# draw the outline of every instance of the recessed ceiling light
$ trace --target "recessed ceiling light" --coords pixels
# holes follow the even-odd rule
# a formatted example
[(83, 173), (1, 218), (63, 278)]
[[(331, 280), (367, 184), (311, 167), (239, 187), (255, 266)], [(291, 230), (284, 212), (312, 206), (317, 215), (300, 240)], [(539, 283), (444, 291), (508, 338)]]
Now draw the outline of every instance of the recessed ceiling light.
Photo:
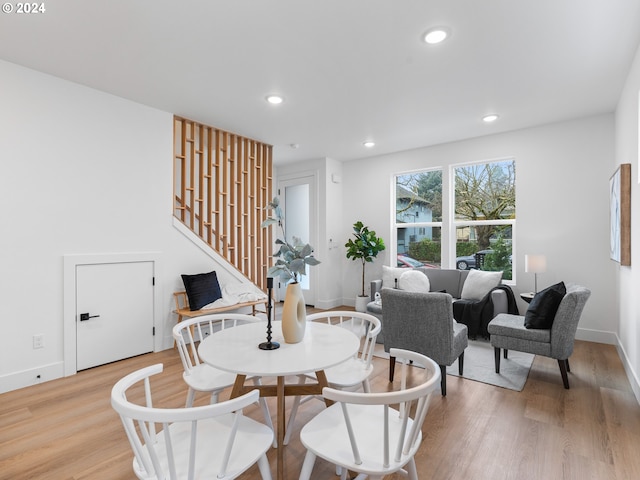
[(445, 27), (436, 27), (429, 30), (424, 34), (423, 38), (426, 43), (431, 44), (437, 44), (442, 42), (447, 39), (450, 34), (450, 30)]
[(491, 123), (495, 121), (499, 118), (499, 115), (495, 114), (487, 114), (489, 115), (485, 115), (482, 119), (485, 123)]
[(266, 97), (266, 101), (270, 103), (275, 105), (280, 104), (284, 101), (283, 97), (279, 95), (271, 94)]
[(367, 141), (363, 142), (363, 145), (368, 148), (371, 148), (375, 146), (375, 142), (371, 141)]

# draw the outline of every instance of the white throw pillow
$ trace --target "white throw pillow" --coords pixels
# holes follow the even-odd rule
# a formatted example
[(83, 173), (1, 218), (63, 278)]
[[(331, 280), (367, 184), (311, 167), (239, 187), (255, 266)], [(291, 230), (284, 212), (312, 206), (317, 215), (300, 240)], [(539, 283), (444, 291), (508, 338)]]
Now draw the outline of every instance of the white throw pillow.
[(408, 270), (402, 274), (399, 280), (399, 288), (403, 290), (411, 292), (426, 293), (430, 291), (430, 284), (429, 279), (423, 272), (414, 270)]
[(395, 280), (397, 279), (399, 283), (401, 275), (409, 270), (405, 268), (395, 268), (384, 265), (383, 264), (382, 285), (383, 287), (396, 288), (397, 286)]
[(475, 300), (481, 300), (494, 288), (500, 284), (503, 272), (501, 271), (495, 272), (475, 270), (470, 270), (468, 275), (463, 285), (461, 296), (462, 299)]

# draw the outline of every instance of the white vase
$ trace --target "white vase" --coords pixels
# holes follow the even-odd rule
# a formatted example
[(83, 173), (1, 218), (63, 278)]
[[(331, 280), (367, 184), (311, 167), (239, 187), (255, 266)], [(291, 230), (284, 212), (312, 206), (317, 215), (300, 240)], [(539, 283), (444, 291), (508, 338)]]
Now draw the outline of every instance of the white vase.
[(303, 340), (306, 324), (306, 307), (300, 283), (296, 282), (287, 285), (282, 314), (282, 332), (286, 343), (298, 343)]

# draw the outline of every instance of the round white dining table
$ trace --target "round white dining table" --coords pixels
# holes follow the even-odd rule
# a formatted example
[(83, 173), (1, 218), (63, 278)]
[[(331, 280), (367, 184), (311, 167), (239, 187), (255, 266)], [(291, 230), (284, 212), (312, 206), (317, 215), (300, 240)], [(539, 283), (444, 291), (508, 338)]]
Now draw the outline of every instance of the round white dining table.
[[(347, 329), (321, 322), (307, 322), (303, 341), (291, 344), (285, 342), (282, 333), (281, 322), (272, 322), (271, 340), (280, 344), (280, 348), (273, 350), (261, 350), (259, 344), (266, 342), (267, 322), (256, 322), (225, 329), (213, 333), (204, 339), (198, 348), (200, 358), (206, 363), (214, 367), (237, 375), (230, 397), (234, 398), (254, 389), (259, 389), (261, 396), (275, 396), (277, 400), (277, 479), (283, 479), (283, 443), (285, 431), (285, 395), (320, 395), (327, 382), (324, 370), (347, 360), (357, 353), (361, 342), (355, 334)], [(285, 384), (286, 377), (315, 371), (317, 384)], [(247, 376), (277, 377), (277, 385), (244, 385)]]

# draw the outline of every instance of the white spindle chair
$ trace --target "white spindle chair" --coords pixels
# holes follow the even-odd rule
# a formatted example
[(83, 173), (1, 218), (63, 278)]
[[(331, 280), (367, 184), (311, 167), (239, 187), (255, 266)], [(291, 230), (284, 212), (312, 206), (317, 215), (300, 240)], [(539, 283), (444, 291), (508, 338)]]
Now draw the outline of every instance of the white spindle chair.
[[(437, 363), (424, 355), (400, 349), (391, 349), (391, 354), (403, 363), (400, 390), (391, 392), (369, 393), (343, 391), (327, 387), (323, 389), (323, 396), (337, 403), (322, 411), (302, 428), (300, 438), (307, 451), (299, 480), (310, 480), (316, 458), (320, 457), (336, 465), (337, 471), (342, 471), (341, 478), (346, 480), (347, 470), (358, 472), (357, 480), (365, 478), (380, 479), (395, 472), (400, 472), (412, 480), (418, 480), (414, 457), (422, 441), (421, 429), (428, 411), (430, 396), (439, 386), (441, 372)], [(399, 404), (398, 410), (391, 407)]]
[[(216, 403), (220, 392), (234, 384), (236, 378), (235, 374), (223, 371), (206, 364), (200, 358), (197, 351), (198, 344), (209, 335), (221, 329), (232, 328), (240, 324), (251, 322), (264, 322), (259, 318), (251, 315), (235, 313), (222, 313), (199, 316), (195, 318), (180, 322), (173, 327), (173, 334), (184, 368), (183, 378), (188, 387), (186, 406), (190, 408), (193, 404), (196, 392), (211, 393), (211, 404)], [(259, 402), (267, 425), (273, 429), (271, 418), (267, 403), (264, 398), (260, 398)], [(256, 386), (262, 381), (258, 376), (251, 379)]]
[[(325, 322), (334, 326), (349, 329), (360, 338), (362, 343), (360, 350), (355, 356), (340, 364), (325, 370), (328, 384), (333, 388), (351, 390), (358, 389), (361, 385), (364, 392), (370, 392), (369, 377), (373, 370), (372, 360), (377, 336), (381, 330), (381, 324), (378, 318), (368, 313), (349, 311), (326, 311), (312, 314), (307, 316), (307, 321)], [(295, 419), (299, 405), (313, 398), (323, 398), (310, 396), (302, 398), (298, 396), (293, 401), (284, 440), (285, 445), (289, 443), (293, 429)], [(304, 384), (307, 379), (315, 379), (314, 375), (299, 375), (299, 383)]]
[[(235, 399), (199, 407), (169, 408), (153, 408), (150, 377), (161, 372), (164, 368), (161, 363), (135, 371), (116, 383), (111, 392), (111, 405), (119, 415), (134, 453), (133, 468), (135, 474), (139, 479), (152, 480), (189, 480), (205, 478), (230, 479), (236, 478), (257, 462), (263, 480), (271, 480), (270, 468), (266, 455), (273, 442), (273, 430), (263, 424), (243, 415), (242, 409), (258, 401), (259, 393), (256, 389)], [(145, 388), (143, 393), (139, 387), (141, 382)], [(132, 399), (140, 399), (140, 403), (134, 403)]]

